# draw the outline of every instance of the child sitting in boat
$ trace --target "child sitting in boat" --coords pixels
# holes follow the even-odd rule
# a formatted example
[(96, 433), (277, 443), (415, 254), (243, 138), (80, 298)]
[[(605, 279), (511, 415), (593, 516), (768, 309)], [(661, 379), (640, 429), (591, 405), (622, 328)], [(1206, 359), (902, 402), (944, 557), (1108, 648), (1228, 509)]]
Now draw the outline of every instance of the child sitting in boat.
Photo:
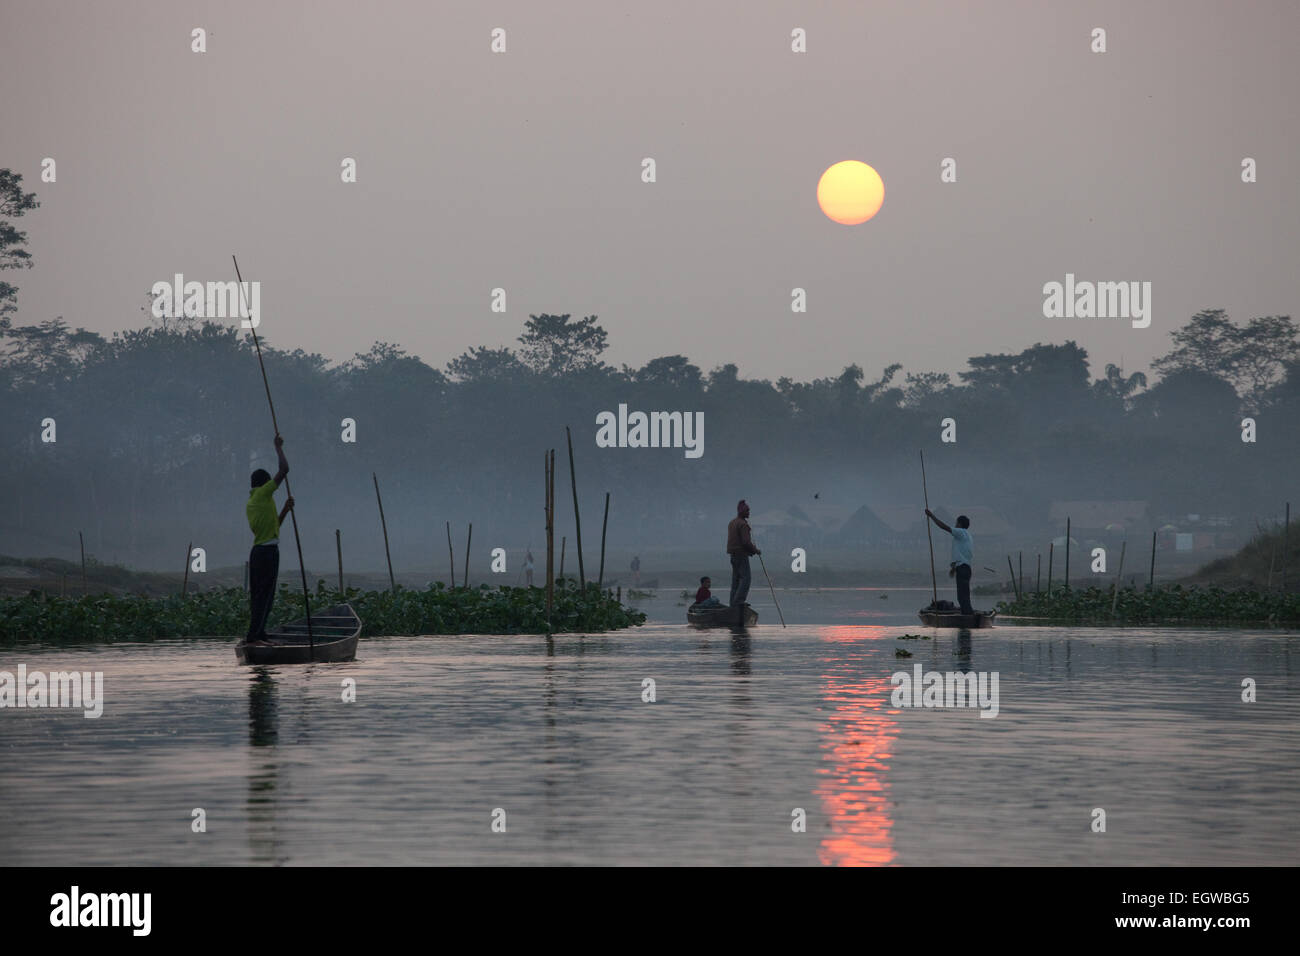
[(711, 587), (711, 578), (707, 576), (701, 578), (701, 585), (696, 594), (695, 599), (695, 605), (698, 607), (722, 607), (721, 603), (718, 599), (711, 596), (710, 585)]

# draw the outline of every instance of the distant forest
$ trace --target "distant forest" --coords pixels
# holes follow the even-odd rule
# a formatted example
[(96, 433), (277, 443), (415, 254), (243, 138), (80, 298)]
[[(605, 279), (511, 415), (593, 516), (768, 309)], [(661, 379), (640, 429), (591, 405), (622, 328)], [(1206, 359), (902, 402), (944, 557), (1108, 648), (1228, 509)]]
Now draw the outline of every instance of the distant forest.
[[(386, 341), (342, 363), (263, 339), (265, 360), (288, 453), (308, 564), (320, 576), (334, 568), (334, 528), (342, 529), (349, 568), (379, 569), (384, 559), (371, 473), (381, 482), (395, 565), (446, 577), (445, 521), (453, 521), (459, 564), (467, 522), (474, 522), (473, 578), (484, 574), (492, 547), (507, 548), (512, 581), (524, 547), (543, 549), (544, 449), (558, 448), (557, 538), (573, 533), (564, 427), (572, 426), (587, 564), (595, 562), (605, 491), (611, 492), (610, 548), (625, 569), (628, 552), (720, 553), (737, 498), (747, 498), (769, 542), (848, 552), (868, 567), (924, 530), (843, 518), (902, 511), (907, 522), (920, 515), (918, 448), (928, 456), (931, 503), (943, 514), (972, 508), (1006, 519), (1005, 545), (1031, 547), (1062, 531), (1052, 501), (1143, 502), (1146, 529), (1191, 513), (1236, 523), (1248, 538), (1258, 517), (1277, 515), (1300, 466), (1300, 334), (1290, 317), (1266, 316), (1236, 324), (1222, 310), (1206, 310), (1172, 333), (1170, 351), (1153, 363), (1154, 381), (1111, 364), (1096, 369), (1075, 342), (973, 357), (957, 376), (889, 365), (876, 372), (851, 363), (838, 376), (805, 382), (744, 379), (733, 363), (704, 372), (682, 354), (654, 357), (638, 368), (606, 364), (607, 334), (595, 316), (533, 315), (512, 348), (473, 348), (438, 368)], [(209, 568), (242, 565), (250, 542), (243, 511), (252, 467), (273, 469), (272, 430), (251, 337), (230, 323), (168, 318), (108, 338), (55, 320), (19, 323), (16, 285), (0, 281), (0, 554), (74, 556), (80, 529), (93, 556), (143, 567), (177, 568), (188, 540), (207, 550)], [(704, 455), (688, 459), (681, 448), (597, 448), (596, 419), (622, 404), (630, 411), (704, 412)], [(0, 169), (0, 270), (30, 267), (24, 236), (10, 221), (39, 206), (14, 173)], [(786, 514), (817, 517), (819, 510), (834, 520), (792, 525), (785, 540), (775, 530)], [(1257, 442), (1242, 442), (1242, 418), (1256, 420)], [(940, 441), (944, 419), (956, 420), (956, 443)], [(356, 421), (356, 443), (342, 442), (344, 418)]]
[[(661, 548), (722, 551), (722, 529), (742, 496), (759, 512), (821, 502), (834, 507), (919, 505), (917, 448), (927, 450), (932, 500), (950, 510), (977, 504), (995, 509), (1027, 538), (1047, 530), (1049, 502), (1064, 499), (1141, 499), (1157, 514), (1274, 515), (1300, 461), (1300, 341), (1289, 317), (1265, 317), (1238, 326), (1221, 311), (1205, 311), (1172, 334), (1173, 348), (1154, 364), (1158, 381), (1109, 365), (1094, 379), (1086, 352), (1075, 344), (1035, 345), (1018, 354), (973, 356), (958, 377), (889, 366), (871, 378), (855, 363), (835, 377), (806, 382), (743, 379), (730, 363), (705, 373), (681, 354), (654, 358), (638, 369), (604, 364), (607, 336), (594, 317), (532, 315), (513, 349), (474, 348), (437, 369), (385, 341), (339, 365), (311, 353), (263, 345), (311, 563), (325, 573), (332, 566), (333, 528), (342, 527), (351, 555), (376, 569), (382, 560), (371, 472), (378, 473), (398, 565), (445, 566), (445, 520), (455, 522), (459, 553), (466, 521), (472, 521), (482, 563), (491, 547), (542, 549), (543, 449), (558, 447), (560, 533), (572, 534), (564, 425), (572, 425), (587, 555), (597, 546), (604, 491), (612, 492), (611, 541), (619, 551)], [(247, 544), (243, 508), (251, 467), (273, 467), (272, 434), (257, 362), (248, 333), (205, 321), (177, 320), (105, 338), (56, 320), (26, 326), (0, 318), (2, 535), (65, 554), (81, 528), (93, 553), (148, 566), (176, 564), (188, 539), (206, 546), (211, 566), (242, 563)], [(622, 403), (631, 410), (703, 411), (705, 454), (695, 461), (670, 448), (596, 448), (596, 415)], [(1258, 442), (1243, 443), (1241, 419), (1257, 420)], [(939, 441), (944, 418), (956, 419), (956, 444)], [(356, 443), (341, 441), (344, 418), (356, 420)], [(44, 419), (55, 420), (57, 442), (41, 441)]]

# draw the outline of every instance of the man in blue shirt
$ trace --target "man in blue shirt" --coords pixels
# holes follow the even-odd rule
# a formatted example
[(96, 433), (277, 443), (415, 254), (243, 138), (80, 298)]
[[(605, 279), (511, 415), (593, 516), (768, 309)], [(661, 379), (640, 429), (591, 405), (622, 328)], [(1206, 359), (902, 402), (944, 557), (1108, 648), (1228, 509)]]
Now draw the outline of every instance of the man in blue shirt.
[(973, 546), (969, 531), (970, 521), (966, 515), (958, 515), (955, 528), (949, 526), (942, 521), (927, 508), (925, 513), (938, 527), (952, 536), (951, 563), (950, 573), (955, 576), (958, 601), (962, 615), (974, 615), (970, 594), (970, 583), (972, 574)]

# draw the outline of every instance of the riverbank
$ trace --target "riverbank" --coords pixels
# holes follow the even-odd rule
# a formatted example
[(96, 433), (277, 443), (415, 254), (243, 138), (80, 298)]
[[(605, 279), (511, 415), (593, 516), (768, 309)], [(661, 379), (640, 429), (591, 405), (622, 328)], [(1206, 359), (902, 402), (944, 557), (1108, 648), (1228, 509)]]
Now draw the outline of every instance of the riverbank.
[[(239, 587), (163, 597), (101, 594), (67, 597), (36, 593), (0, 599), (0, 644), (35, 642), (54, 644), (133, 642), (182, 637), (211, 637), (232, 639), (244, 634), (248, 626), (248, 595)], [(342, 593), (321, 583), (311, 598), (314, 608), (347, 601), (356, 609), (363, 622), (362, 637), (443, 634), (547, 634), (546, 596), (544, 588), (487, 587), (446, 589), (441, 582), (425, 590), (348, 590)], [(555, 633), (607, 631), (640, 625), (646, 616), (591, 586), (583, 594), (576, 586), (556, 587), (550, 631)], [(281, 584), (269, 626), (303, 616), (303, 595)]]
[(997, 609), (1002, 616), (1033, 618), (1043, 623), (1078, 624), (1113, 624), (1131, 625), (1187, 623), (1222, 624), (1262, 624), (1270, 626), (1300, 627), (1300, 594), (1174, 585), (1153, 590), (1143, 587), (1120, 588), (1117, 598), (1112, 588), (1055, 589), (1051, 592), (1027, 592), (1018, 599), (998, 602)]

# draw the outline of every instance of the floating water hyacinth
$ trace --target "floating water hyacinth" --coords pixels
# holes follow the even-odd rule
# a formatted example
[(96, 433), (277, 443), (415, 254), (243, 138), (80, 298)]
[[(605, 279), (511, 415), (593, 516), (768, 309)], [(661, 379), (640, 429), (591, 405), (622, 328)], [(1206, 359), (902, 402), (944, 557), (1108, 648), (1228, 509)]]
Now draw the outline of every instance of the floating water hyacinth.
[(1291, 626), (1300, 625), (1300, 594), (1174, 585), (1153, 590), (1131, 587), (1121, 588), (1117, 598), (1111, 588), (1055, 589), (1051, 592), (1027, 592), (1018, 600), (999, 602), (997, 611), (1006, 616), (1032, 617), (1060, 623), (1092, 623), (1157, 624), (1178, 622), (1239, 623)]
[[(240, 587), (160, 598), (101, 595), (63, 598), (40, 594), (0, 599), (0, 644), (31, 641), (54, 644), (93, 642), (129, 642), (181, 637), (236, 638), (248, 628), (248, 596)], [(340, 592), (321, 581), (311, 599), (314, 608), (350, 602), (363, 621), (362, 637), (401, 635), (547, 633), (545, 590), (540, 588), (488, 587), (448, 589), (440, 582), (424, 590), (406, 589)], [(554, 632), (598, 632), (640, 625), (646, 620), (644, 613), (626, 607), (592, 585), (584, 593), (575, 588), (556, 589), (550, 630)], [(304, 616), (303, 595), (281, 584), (269, 626)]]

